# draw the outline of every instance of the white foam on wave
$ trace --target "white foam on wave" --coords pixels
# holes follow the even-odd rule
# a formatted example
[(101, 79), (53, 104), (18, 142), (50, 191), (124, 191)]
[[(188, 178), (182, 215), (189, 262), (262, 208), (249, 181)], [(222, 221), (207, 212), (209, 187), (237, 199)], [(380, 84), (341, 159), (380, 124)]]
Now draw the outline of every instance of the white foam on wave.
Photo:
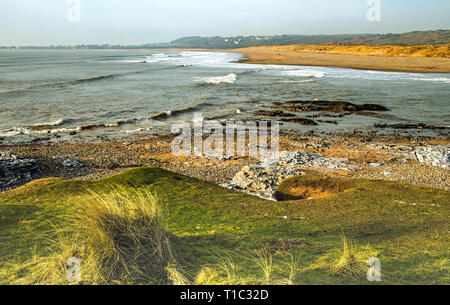
[(125, 63), (164, 63), (187, 66), (199, 66), (222, 67), (229, 67), (233, 61), (237, 61), (242, 56), (239, 54), (220, 52), (215, 52), (195, 51), (189, 52), (185, 51), (181, 52), (170, 51), (166, 53), (157, 53), (148, 55), (148, 56), (125, 60), (120, 60), (120, 62)]
[(130, 134), (137, 133), (145, 131), (145, 129), (143, 128), (138, 128), (136, 129), (124, 130), (123, 132), (127, 134)]
[(21, 127), (14, 127), (6, 129), (0, 131), (0, 137), (12, 137), (20, 135), (26, 135), (30, 134), (30, 129)]
[(308, 79), (304, 80), (290, 80), (278, 81), (281, 83), (305, 83), (314, 82), (314, 80), (312, 79)]
[(59, 119), (57, 120), (49, 122), (41, 123), (39, 123), (32, 126), (37, 127), (54, 126), (59, 126), (63, 124), (64, 122), (64, 120), (63, 119)]
[(201, 82), (208, 84), (215, 84), (228, 83), (232, 84), (236, 81), (237, 77), (237, 75), (233, 73), (223, 76), (215, 77), (209, 77), (195, 78), (196, 81)]
[(114, 127), (118, 127), (120, 126), (118, 122), (115, 122), (111, 123), (106, 123), (102, 125), (107, 128)]
[(281, 71), (281, 74), (287, 76), (307, 77), (311, 77), (322, 78), (325, 74), (325, 72), (321, 71), (306, 69), (299, 69), (295, 70)]
[(450, 78), (446, 77), (448, 75), (435, 75), (431, 76), (430, 74), (422, 73), (401, 72), (383, 71), (363, 70), (359, 70), (343, 68), (324, 68), (327, 77), (336, 78), (351, 79), (364, 80), (387, 81), (396, 81), (400, 82), (411, 81), (422, 81), (444, 83), (450, 83)]
[(82, 130), (82, 128), (80, 127), (75, 127), (73, 128), (65, 128), (49, 129), (37, 131), (33, 131), (32, 134), (38, 134), (36, 135), (43, 134), (57, 134), (74, 132), (78, 132)]
[(434, 82), (445, 83), (449, 84), (450, 82), (450, 78), (442, 77), (432, 77), (428, 78), (417, 78), (414, 80), (429, 81)]
[(33, 136), (41, 135), (46, 134), (59, 134), (82, 131), (82, 127), (66, 128), (49, 129), (39, 130), (32, 130), (28, 128), (22, 127), (12, 127), (14, 128), (5, 129), (0, 131), (0, 137), (13, 137), (22, 135)]

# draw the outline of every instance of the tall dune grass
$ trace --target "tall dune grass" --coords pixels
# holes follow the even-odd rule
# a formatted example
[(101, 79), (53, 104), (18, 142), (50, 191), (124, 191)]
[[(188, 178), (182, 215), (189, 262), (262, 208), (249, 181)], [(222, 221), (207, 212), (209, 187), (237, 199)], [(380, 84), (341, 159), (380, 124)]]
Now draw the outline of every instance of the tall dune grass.
[(170, 242), (171, 235), (163, 228), (162, 210), (153, 194), (145, 190), (135, 190), (125, 189), (116, 186), (104, 191), (90, 191), (88, 195), (76, 203), (69, 215), (65, 216), (66, 221), (63, 228), (55, 228), (51, 246), (53, 255), (37, 259), (33, 259), (28, 263), (29, 275), (23, 283), (52, 284), (67, 283), (67, 269), (66, 262), (73, 256), (81, 261), (81, 283), (92, 284), (117, 284), (132, 283), (137, 281), (144, 282), (150, 278), (160, 278), (162, 282), (167, 279), (166, 268), (174, 259)]
[(331, 273), (336, 276), (339, 276), (353, 278), (360, 278), (364, 277), (366, 269), (364, 263), (359, 256), (356, 248), (351, 241), (350, 242), (343, 233), (341, 238), (342, 242), (342, 249), (336, 249), (338, 253), (338, 259), (330, 268)]

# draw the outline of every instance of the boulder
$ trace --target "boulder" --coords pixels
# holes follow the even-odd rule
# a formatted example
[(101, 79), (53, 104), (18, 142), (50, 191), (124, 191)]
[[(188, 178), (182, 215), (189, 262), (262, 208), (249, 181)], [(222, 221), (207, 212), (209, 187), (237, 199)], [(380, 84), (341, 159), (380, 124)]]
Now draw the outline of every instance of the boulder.
[(236, 174), (231, 182), (224, 185), (225, 187), (237, 190), (243, 191), (249, 194), (255, 195), (262, 198), (272, 200), (276, 200), (274, 196), (277, 187), (283, 180), (290, 177), (305, 174), (303, 172), (291, 167), (276, 167), (270, 168), (259, 165), (253, 165), (251, 166), (245, 166)]
[(74, 160), (69, 159), (65, 159), (61, 164), (63, 166), (69, 168), (81, 168), (85, 165), (82, 162)]

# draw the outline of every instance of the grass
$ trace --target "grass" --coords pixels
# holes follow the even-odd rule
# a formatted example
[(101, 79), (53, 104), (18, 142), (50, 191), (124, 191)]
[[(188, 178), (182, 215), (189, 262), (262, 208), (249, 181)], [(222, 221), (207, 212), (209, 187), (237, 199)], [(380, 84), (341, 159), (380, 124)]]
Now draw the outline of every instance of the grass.
[(170, 234), (163, 228), (161, 210), (155, 197), (147, 190), (124, 189), (123, 187), (111, 187), (100, 191), (87, 190), (87, 196), (80, 200), (73, 201), (73, 206), (67, 208), (67, 212), (57, 216), (64, 223), (49, 223), (52, 231), (43, 231), (41, 238), (43, 242), (52, 253), (48, 255), (38, 255), (25, 264), (12, 265), (13, 269), (26, 274), (22, 277), (15, 280), (20, 284), (38, 283), (43, 284), (66, 283), (67, 268), (66, 263), (72, 256), (82, 261), (83, 284), (101, 284), (124, 283), (131, 281), (136, 281), (150, 273), (157, 275), (163, 273), (164, 268), (174, 259), (170, 243)]
[[(371, 256), (381, 260), (382, 282), (372, 284), (450, 284), (448, 252), (449, 245), (448, 226), (450, 194), (446, 191), (406, 185), (394, 182), (344, 179), (339, 181), (348, 186), (343, 192), (320, 198), (279, 202), (267, 201), (156, 168), (138, 168), (109, 178), (96, 181), (66, 181), (58, 179), (40, 180), (0, 195), (0, 284), (210, 284), (370, 284), (365, 277), (368, 267), (364, 265)], [(81, 262), (81, 282), (67, 282), (67, 259), (77, 257)], [(322, 179), (314, 176), (302, 176), (294, 180), (302, 185)], [(334, 185), (340, 182), (328, 180), (319, 185)]]
[(264, 281), (266, 284), (270, 284), (272, 279), (272, 275), (274, 267), (273, 262), (273, 257), (269, 250), (265, 248), (264, 248), (257, 250), (255, 256), (252, 257), (253, 262), (261, 269), (264, 275)]
[(336, 263), (331, 266), (330, 270), (333, 275), (354, 278), (361, 278), (365, 275), (367, 267), (366, 269), (363, 261), (361, 260), (355, 247), (351, 241), (348, 241), (344, 234), (342, 237), (342, 248), (338, 250), (338, 259)]

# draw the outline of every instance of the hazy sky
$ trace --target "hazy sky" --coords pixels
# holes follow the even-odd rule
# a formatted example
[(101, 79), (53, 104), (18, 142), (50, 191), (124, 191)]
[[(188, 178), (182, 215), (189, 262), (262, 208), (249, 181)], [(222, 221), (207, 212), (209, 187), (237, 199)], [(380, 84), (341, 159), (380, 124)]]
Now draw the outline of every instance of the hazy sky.
[(68, 0), (0, 0), (0, 45), (17, 45), (100, 44), (104, 43), (119, 44), (138, 44), (156, 42), (167, 42), (183, 36), (210, 36), (214, 35), (227, 36), (237, 35), (312, 34), (375, 33), (396, 33), (417, 30), (450, 29), (450, 0), (381, 0), (381, 22), (369, 22), (366, 16), (369, 7), (366, 0), (78, 0), (81, 4), (81, 20), (77, 22), (69, 22), (67, 17), (69, 8)]

